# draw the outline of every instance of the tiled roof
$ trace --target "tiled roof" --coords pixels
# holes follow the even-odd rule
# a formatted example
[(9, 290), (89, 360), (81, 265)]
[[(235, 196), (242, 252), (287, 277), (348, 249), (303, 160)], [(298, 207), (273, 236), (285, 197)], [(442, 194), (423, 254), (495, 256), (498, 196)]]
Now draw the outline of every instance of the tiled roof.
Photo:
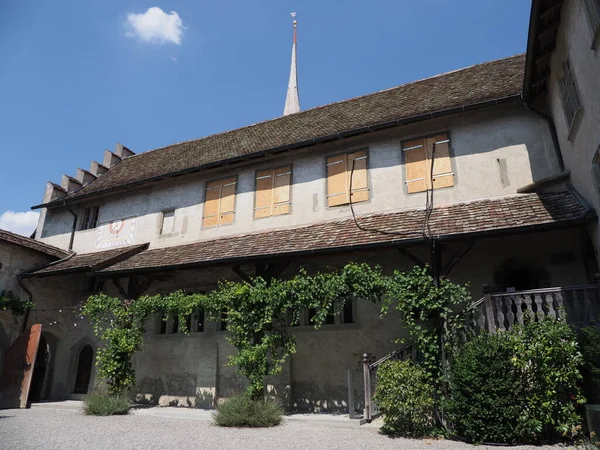
[[(408, 240), (421, 240), (424, 215), (424, 209), (357, 217), (361, 230), (353, 220), (329, 222), (289, 229), (270, 231), (198, 242), (190, 244), (143, 251), (104, 269), (99, 273), (157, 269), (169, 267), (181, 267), (286, 254), (314, 253), (355, 249), (372, 245), (389, 245)], [(558, 227), (580, 222), (591, 216), (590, 209), (582, 205), (572, 193), (566, 191), (561, 193), (529, 194), (440, 206), (435, 208), (430, 217), (430, 228), (433, 235), (446, 238), (472, 233), (509, 233), (525, 229), (530, 230), (542, 227)]]
[(0, 229), (0, 241), (3, 241), (18, 245), (26, 248), (58, 258), (62, 258), (70, 254), (67, 251), (41, 242)]
[(27, 277), (36, 276), (45, 276), (82, 271), (97, 271), (148, 248), (148, 243), (118, 248), (100, 252), (81, 254), (75, 254), (53, 263), (41, 269), (26, 275)]
[(521, 93), (524, 73), (524, 54), (488, 62), (375, 93), (319, 107), (238, 129), (195, 140), (179, 143), (126, 158), (97, 179), (74, 193), (70, 198), (77, 198), (161, 178), (180, 173), (213, 166), (226, 161), (232, 161), (265, 153), (296, 148), (339, 137), (345, 133), (367, 131), (367, 127), (375, 127), (403, 120), (416, 120), (429, 118), (431, 114), (513, 97)]

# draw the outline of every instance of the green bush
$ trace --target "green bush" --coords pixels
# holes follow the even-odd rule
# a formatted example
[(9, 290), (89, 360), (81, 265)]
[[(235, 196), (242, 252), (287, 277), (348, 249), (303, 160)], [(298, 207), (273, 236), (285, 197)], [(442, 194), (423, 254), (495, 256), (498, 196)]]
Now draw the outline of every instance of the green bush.
[(539, 321), (528, 320), (526, 324), (495, 335), (482, 335), (475, 338), (456, 353), (451, 366), (450, 383), (450, 398), (447, 404), (448, 416), (458, 434), (478, 442), (521, 443), (572, 439), (581, 435), (581, 418), (577, 412), (577, 405), (585, 402), (580, 390), (582, 357), (573, 331), (564, 321), (547, 318)]
[(85, 415), (105, 416), (114, 415), (125, 415), (129, 413), (131, 406), (130, 400), (127, 396), (121, 395), (113, 395), (106, 392), (96, 391), (86, 396), (83, 404)]
[(382, 432), (393, 435), (399, 435), (409, 437), (423, 437), (435, 434), (434, 405), (434, 394), (431, 382), (427, 380), (426, 372), (410, 361), (389, 361), (382, 364), (377, 371), (377, 387), (374, 399), (380, 411), (384, 414)]
[(579, 335), (579, 342), (584, 361), (584, 368), (583, 373), (586, 395), (590, 403), (600, 403), (600, 329), (595, 327), (589, 326), (581, 329)]
[(213, 416), (214, 423), (219, 426), (226, 427), (271, 427), (279, 425), (282, 421), (283, 409), (280, 403), (274, 400), (253, 400), (244, 395), (239, 394), (232, 397), (228, 400), (217, 407), (217, 411)]
[(515, 434), (522, 408), (520, 399), (523, 394), (520, 383), (516, 376), (515, 368), (511, 360), (513, 353), (504, 334), (485, 334), (474, 339), (458, 351), (452, 364), (450, 385), (451, 395), (445, 409), (454, 425), (456, 433), (477, 442), (510, 442), (515, 440)]

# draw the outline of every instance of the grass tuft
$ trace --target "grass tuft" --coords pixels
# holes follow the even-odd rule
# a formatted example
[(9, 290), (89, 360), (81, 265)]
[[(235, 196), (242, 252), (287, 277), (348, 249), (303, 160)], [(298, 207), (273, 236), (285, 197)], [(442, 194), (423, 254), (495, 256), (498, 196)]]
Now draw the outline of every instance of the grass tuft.
[(236, 395), (217, 407), (217, 411), (213, 416), (214, 423), (218, 426), (227, 427), (271, 427), (279, 425), (282, 421), (283, 409), (280, 403), (274, 400), (252, 400), (243, 395)]
[(88, 395), (87, 395), (83, 403), (84, 411), (86, 415), (102, 416), (119, 415), (124, 415), (128, 414), (131, 408), (131, 404), (130, 399), (126, 396), (117, 396), (111, 395), (105, 392), (95, 391)]

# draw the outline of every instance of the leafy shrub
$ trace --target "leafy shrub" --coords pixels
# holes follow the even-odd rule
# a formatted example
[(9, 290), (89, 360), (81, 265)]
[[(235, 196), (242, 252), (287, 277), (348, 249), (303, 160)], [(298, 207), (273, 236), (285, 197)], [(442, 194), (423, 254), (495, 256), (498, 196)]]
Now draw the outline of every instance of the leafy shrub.
[(415, 437), (431, 436), (435, 433), (434, 406), (433, 388), (424, 370), (410, 361), (389, 361), (382, 364), (377, 370), (377, 387), (374, 399), (380, 410), (384, 414), (382, 432), (388, 434)]
[(595, 327), (589, 326), (581, 329), (579, 335), (579, 342), (584, 361), (584, 368), (583, 372), (586, 395), (590, 403), (596, 403), (600, 402), (600, 329)]
[(520, 382), (516, 377), (515, 368), (511, 360), (513, 353), (504, 334), (485, 334), (476, 338), (458, 351), (452, 364), (450, 385), (451, 397), (446, 406), (447, 413), (454, 424), (456, 432), (477, 442), (513, 442), (522, 408), (521, 399), (522, 395)]
[(458, 351), (453, 360), (450, 379), (450, 396), (447, 411), (457, 433), (478, 442), (489, 441), (508, 443), (577, 438), (581, 433), (581, 417), (576, 413), (577, 405), (585, 402), (579, 387), (581, 380), (580, 368), (583, 362), (573, 330), (562, 320), (547, 318), (537, 321), (529, 320), (526, 324), (495, 335), (480, 335)]
[(280, 403), (274, 400), (253, 400), (244, 395), (240, 394), (232, 397), (227, 401), (218, 406), (216, 412), (213, 416), (214, 423), (219, 426), (226, 427), (270, 427), (279, 425), (282, 421), (283, 409)]
[(101, 391), (96, 391), (86, 396), (86, 397), (83, 403), (85, 415), (105, 416), (114, 415), (125, 415), (129, 413), (131, 407), (131, 403), (128, 397), (121, 395), (114, 395)]

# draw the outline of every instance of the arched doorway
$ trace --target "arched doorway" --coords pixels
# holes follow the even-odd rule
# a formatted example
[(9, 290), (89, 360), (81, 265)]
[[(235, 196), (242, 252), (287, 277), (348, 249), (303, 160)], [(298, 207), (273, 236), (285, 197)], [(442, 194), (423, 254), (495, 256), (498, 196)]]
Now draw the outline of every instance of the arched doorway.
[(28, 400), (30, 402), (38, 402), (43, 399), (43, 395), (50, 356), (50, 348), (44, 335), (42, 334), (39, 342), (37, 354), (34, 365)]
[(76, 394), (87, 394), (91, 378), (93, 364), (94, 352), (92, 346), (88, 344), (80, 349), (77, 365), (77, 369), (73, 393)]

